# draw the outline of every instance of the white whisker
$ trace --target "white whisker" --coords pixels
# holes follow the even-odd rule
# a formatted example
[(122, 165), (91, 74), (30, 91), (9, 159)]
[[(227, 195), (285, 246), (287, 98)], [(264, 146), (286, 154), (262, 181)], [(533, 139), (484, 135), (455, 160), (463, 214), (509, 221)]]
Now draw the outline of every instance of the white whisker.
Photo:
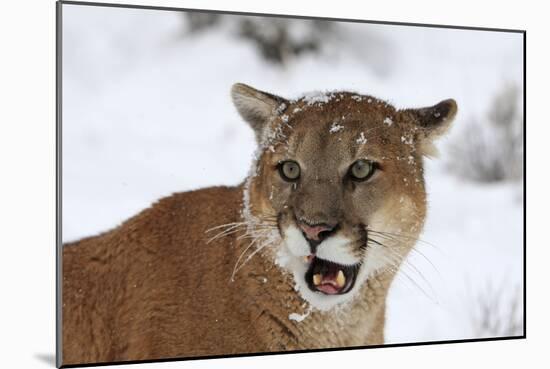
[(237, 259), (231, 275), (230, 280), (232, 282), (234, 281), (234, 277), (236, 273), (239, 269), (238, 266), (240, 261), (246, 253), (256, 242), (262, 238), (262, 236), (265, 236), (265, 234), (258, 234), (257, 236), (252, 239), (252, 240), (247, 246), (241, 253)]
[(219, 225), (208, 229), (204, 232), (206, 233), (210, 232), (210, 231), (226, 227), (233, 227), (244, 226), (248, 226), (248, 223), (246, 222), (232, 222), (234, 223), (230, 223)]
[(238, 228), (228, 229), (230, 230), (225, 230), (208, 239), (206, 243), (208, 244), (213, 241), (220, 238), (236, 233), (243, 230), (237, 227)]
[(232, 279), (235, 273), (236, 274), (239, 270), (243, 268), (250, 259), (260, 251), (265, 248), (265, 247), (273, 244), (273, 242), (268, 240), (262, 244), (248, 256), (240, 266), (235, 270), (233, 276), (232, 275)]
[[(406, 244), (392, 236), (388, 236), (391, 233), (374, 231), (369, 229), (372, 233), (370, 237), (378, 237), (392, 242), (397, 246), (406, 246)], [(435, 270), (438, 275), (441, 276), (440, 272), (437, 268), (426, 255), (419, 250), (414, 246), (410, 248), (410, 250), (419, 254), (425, 261), (429, 263), (431, 267)], [(412, 237), (402, 236), (402, 237), (415, 240), (416, 241), (422, 241)], [(430, 245), (433, 246), (435, 245)]]
[(399, 256), (397, 259), (390, 254), (386, 254), (382, 256), (395, 268), (399, 268), (396, 271), (396, 275), (402, 275), (413, 285), (427, 298), (435, 304), (439, 304), (435, 296), (435, 292), (431, 286), (424, 277), (420, 274), (423, 279), (428, 285), (432, 293), (432, 296), (416, 282), (407, 272), (403, 266), (406, 264), (402, 264), (403, 258)]

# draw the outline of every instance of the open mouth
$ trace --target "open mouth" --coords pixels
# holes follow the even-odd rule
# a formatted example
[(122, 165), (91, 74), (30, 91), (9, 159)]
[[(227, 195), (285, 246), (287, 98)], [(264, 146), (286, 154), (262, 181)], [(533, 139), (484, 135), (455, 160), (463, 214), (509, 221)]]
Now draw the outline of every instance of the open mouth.
[(348, 265), (344, 265), (321, 259), (313, 255), (309, 255), (306, 259), (309, 263), (309, 267), (304, 277), (306, 282), (311, 290), (320, 292), (329, 295), (344, 294), (348, 292), (353, 288), (359, 268), (360, 264)]

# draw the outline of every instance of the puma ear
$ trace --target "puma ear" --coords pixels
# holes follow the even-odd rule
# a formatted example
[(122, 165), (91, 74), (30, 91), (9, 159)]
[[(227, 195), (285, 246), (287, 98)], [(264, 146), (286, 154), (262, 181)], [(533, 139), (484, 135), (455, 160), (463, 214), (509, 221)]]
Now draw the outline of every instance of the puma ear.
[(450, 127), (452, 122), (456, 115), (457, 111), (457, 105), (455, 99), (446, 99), (433, 106), (416, 109), (407, 109), (406, 112), (412, 115), (416, 126), (417, 138), (420, 144), (421, 149), (426, 156), (437, 156), (437, 151), (433, 145), (433, 141), (445, 134)]
[(277, 110), (284, 104), (288, 104), (287, 100), (278, 96), (257, 90), (247, 85), (240, 83), (235, 83), (231, 89), (231, 96), (234, 104), (242, 118), (247, 121), (254, 131), (258, 142), (261, 140), (264, 128), (273, 116), (277, 115)]

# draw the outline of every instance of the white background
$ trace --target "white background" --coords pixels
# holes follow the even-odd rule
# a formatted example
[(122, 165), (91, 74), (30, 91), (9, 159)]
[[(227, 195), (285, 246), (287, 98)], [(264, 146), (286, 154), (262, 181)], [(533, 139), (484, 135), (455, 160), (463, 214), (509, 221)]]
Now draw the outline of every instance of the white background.
[[(19, 2), (17, 11), (11, 9), (15, 4), (3, 7), (1, 27), (2, 47), (1, 69), (2, 93), (2, 128), (0, 149), (4, 177), (0, 188), (1, 228), (1, 243), (5, 251), (1, 268), (3, 297), (0, 321), (4, 367), (43, 367), (52, 365), (55, 333), (54, 329), (55, 183), (54, 75), (55, 11), (53, 1)], [(315, 365), (323, 367), (333, 367), (342, 363), (360, 365), (403, 365), (429, 367), (461, 367), (465, 365), (509, 367), (520, 365), (532, 358), (547, 339), (545, 329), (548, 324), (544, 316), (548, 308), (544, 293), (547, 289), (544, 263), (547, 258), (542, 209), (547, 197), (542, 192), (547, 185), (544, 174), (546, 156), (542, 152), (547, 133), (542, 112), (548, 55), (543, 53), (545, 28), (542, 9), (528, 9), (517, 3), (508, 5), (502, 2), (459, 2), (443, 5), (438, 2), (384, 3), (383, 8), (341, 2), (332, 6), (316, 3), (314, 12), (304, 4), (282, 1), (272, 4), (233, 1), (230, 8), (221, 1), (156, 1), (155, 5), (164, 5), (288, 14), (294, 14), (478, 26), (528, 29), (528, 101), (527, 127), (529, 180), (527, 184), (528, 226), (528, 339), (523, 341), (494, 342), (437, 346), (262, 357), (148, 365), (143, 367), (212, 367), (216, 366), (241, 367), (296, 365)]]

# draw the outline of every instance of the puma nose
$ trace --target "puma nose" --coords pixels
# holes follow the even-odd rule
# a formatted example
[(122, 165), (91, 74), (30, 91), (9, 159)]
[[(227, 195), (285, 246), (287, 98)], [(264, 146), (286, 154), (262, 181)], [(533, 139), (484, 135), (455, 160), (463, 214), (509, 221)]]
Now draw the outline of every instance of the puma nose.
[(299, 226), (305, 235), (306, 239), (314, 241), (321, 241), (333, 231), (335, 227), (327, 224), (321, 224), (311, 225), (301, 222)]

